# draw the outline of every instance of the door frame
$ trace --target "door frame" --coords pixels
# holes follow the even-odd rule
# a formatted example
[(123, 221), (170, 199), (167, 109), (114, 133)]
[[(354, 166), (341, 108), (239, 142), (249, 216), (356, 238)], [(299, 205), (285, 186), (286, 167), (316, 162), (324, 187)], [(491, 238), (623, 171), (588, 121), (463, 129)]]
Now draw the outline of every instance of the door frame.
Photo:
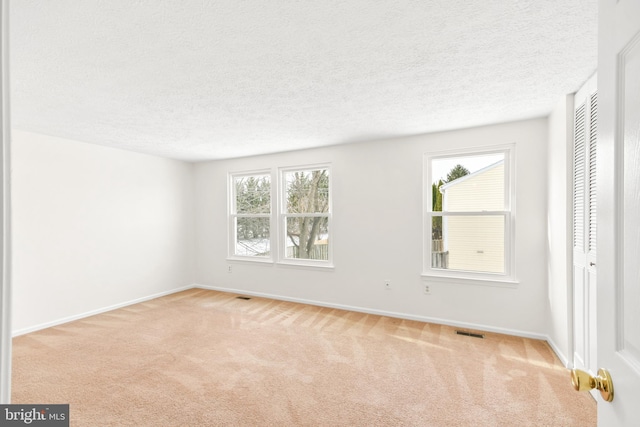
[(0, 404), (9, 404), (11, 399), (11, 344), (12, 336), (11, 319), (12, 315), (11, 292), (11, 229), (10, 158), (10, 137), (11, 133), (10, 118), (9, 87), (9, 0), (1, 0), (0, 19), (0, 85), (1, 119), (0, 128), (1, 137), (0, 162), (0, 229), (2, 238), (0, 244), (0, 307), (1, 311), (0, 320)]

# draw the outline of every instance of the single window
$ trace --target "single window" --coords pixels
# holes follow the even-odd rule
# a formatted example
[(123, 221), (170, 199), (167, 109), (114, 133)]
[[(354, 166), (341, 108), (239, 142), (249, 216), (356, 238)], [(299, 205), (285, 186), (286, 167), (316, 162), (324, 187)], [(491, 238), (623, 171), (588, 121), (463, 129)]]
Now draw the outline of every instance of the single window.
[(281, 206), (282, 248), (281, 259), (286, 260), (300, 260), (300, 263), (327, 264), (331, 261), (330, 238), (331, 204), (330, 193), (330, 170), (328, 166), (294, 169), (285, 169), (281, 170), (283, 194)]
[(230, 180), (231, 188), (230, 219), (231, 241), (230, 256), (251, 257), (271, 258), (271, 177), (268, 172), (252, 174), (232, 174)]
[(513, 273), (512, 261), (513, 233), (511, 160), (511, 148), (479, 152), (464, 152), (442, 155), (435, 155), (426, 157), (426, 195), (425, 272), (430, 275), (482, 278), (509, 279)]

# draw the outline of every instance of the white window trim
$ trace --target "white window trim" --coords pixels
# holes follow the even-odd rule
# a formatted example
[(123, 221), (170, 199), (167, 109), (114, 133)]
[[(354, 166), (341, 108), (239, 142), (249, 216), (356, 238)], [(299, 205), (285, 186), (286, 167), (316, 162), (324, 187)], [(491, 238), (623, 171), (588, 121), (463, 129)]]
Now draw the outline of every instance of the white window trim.
[[(334, 236), (332, 230), (333, 194), (333, 184), (334, 180), (333, 171), (330, 163), (320, 163), (282, 167), (278, 168), (278, 178), (279, 182), (278, 189), (278, 223), (277, 227), (278, 233), (278, 259), (277, 264), (282, 265), (334, 269), (333, 258), (333, 246)], [(287, 189), (284, 174), (288, 172), (313, 170), (326, 169), (329, 173), (329, 201), (328, 212), (324, 213), (302, 214), (291, 214), (286, 212)], [(328, 260), (317, 260), (293, 258), (286, 257), (286, 217), (328, 217), (328, 227), (330, 234), (328, 241)]]
[[(450, 283), (459, 283), (509, 287), (518, 283), (516, 279), (515, 250), (516, 188), (515, 163), (515, 144), (490, 146), (426, 153), (423, 160), (423, 278)], [(475, 272), (471, 271), (439, 269), (431, 267), (432, 227), (431, 214), (432, 202), (431, 163), (434, 159), (459, 156), (481, 155), (494, 153), (505, 153), (505, 198), (507, 206), (505, 211), (487, 212), (479, 212), (451, 213), (447, 215), (463, 215), (467, 216), (475, 214), (488, 215), (492, 214), (505, 215), (505, 235), (504, 259), (505, 273)]]
[[(228, 191), (227, 210), (228, 236), (228, 253), (227, 260), (236, 261), (242, 261), (273, 264), (274, 260), (274, 233), (277, 233), (276, 224), (274, 220), (274, 214), (276, 206), (274, 192), (277, 182), (274, 178), (273, 173), (271, 169), (256, 170), (237, 172), (229, 172), (227, 186)], [(270, 203), (270, 214), (235, 214), (236, 192), (234, 181), (237, 177), (264, 176), (269, 176), (271, 180)], [(239, 255), (235, 253), (236, 238), (235, 219), (241, 217), (261, 217), (270, 219), (270, 231), (269, 235), (270, 245), (270, 256), (259, 256)]]

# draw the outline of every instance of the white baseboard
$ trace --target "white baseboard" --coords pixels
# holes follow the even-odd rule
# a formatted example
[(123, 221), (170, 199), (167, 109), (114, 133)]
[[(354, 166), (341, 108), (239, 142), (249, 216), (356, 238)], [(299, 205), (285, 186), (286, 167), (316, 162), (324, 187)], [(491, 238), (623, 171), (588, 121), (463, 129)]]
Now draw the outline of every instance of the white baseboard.
[(418, 321), (474, 330), (490, 332), (522, 337), (541, 340), (548, 342), (548, 336), (530, 332), (465, 322), (457, 322), (446, 319), (380, 310), (363, 307), (323, 302), (299, 298), (295, 298), (271, 294), (224, 287), (203, 285), (197, 284), (193, 286), (202, 289), (213, 290), (251, 296), (262, 297), (277, 300), (307, 304), (311, 305), (357, 312)]
[(565, 355), (551, 338), (551, 337), (547, 336), (546, 339), (547, 342), (558, 358), (561, 362), (566, 368), (570, 369), (574, 366), (573, 365), (569, 360), (567, 356)]
[(266, 293), (249, 291), (225, 287), (193, 284), (143, 297), (60, 319), (13, 331), (13, 337), (66, 323), (120, 308), (179, 292), (195, 288), (262, 297), (277, 300), (293, 302), (343, 310), (384, 316), (444, 325), (472, 330), (491, 332), (546, 341), (564, 365), (568, 367), (568, 360), (551, 339), (546, 335), (513, 329), (496, 327), (487, 325), (465, 322), (458, 322), (447, 319), (374, 309), (359, 306), (331, 303), (300, 298), (296, 298)]
[(147, 301), (153, 299), (198, 287), (195, 285), (188, 285), (183, 287), (170, 290), (139, 298), (94, 310), (76, 315), (66, 317), (52, 321), (21, 329), (13, 331), (12, 336), (14, 337), (18, 336), (66, 323), (106, 312), (127, 306)]

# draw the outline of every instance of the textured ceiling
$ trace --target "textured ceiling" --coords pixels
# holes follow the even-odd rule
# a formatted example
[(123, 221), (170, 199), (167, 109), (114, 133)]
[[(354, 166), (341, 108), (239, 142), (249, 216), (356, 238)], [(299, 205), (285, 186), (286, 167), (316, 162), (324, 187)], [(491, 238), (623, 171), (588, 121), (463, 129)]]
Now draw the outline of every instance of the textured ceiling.
[(390, 0), (258, 1), (236, 0), (21, 0), (11, 2), (11, 71), (13, 128), (190, 161), (227, 158), (447, 130), (547, 115), (561, 96), (574, 91), (595, 71), (597, 63), (597, 0)]

